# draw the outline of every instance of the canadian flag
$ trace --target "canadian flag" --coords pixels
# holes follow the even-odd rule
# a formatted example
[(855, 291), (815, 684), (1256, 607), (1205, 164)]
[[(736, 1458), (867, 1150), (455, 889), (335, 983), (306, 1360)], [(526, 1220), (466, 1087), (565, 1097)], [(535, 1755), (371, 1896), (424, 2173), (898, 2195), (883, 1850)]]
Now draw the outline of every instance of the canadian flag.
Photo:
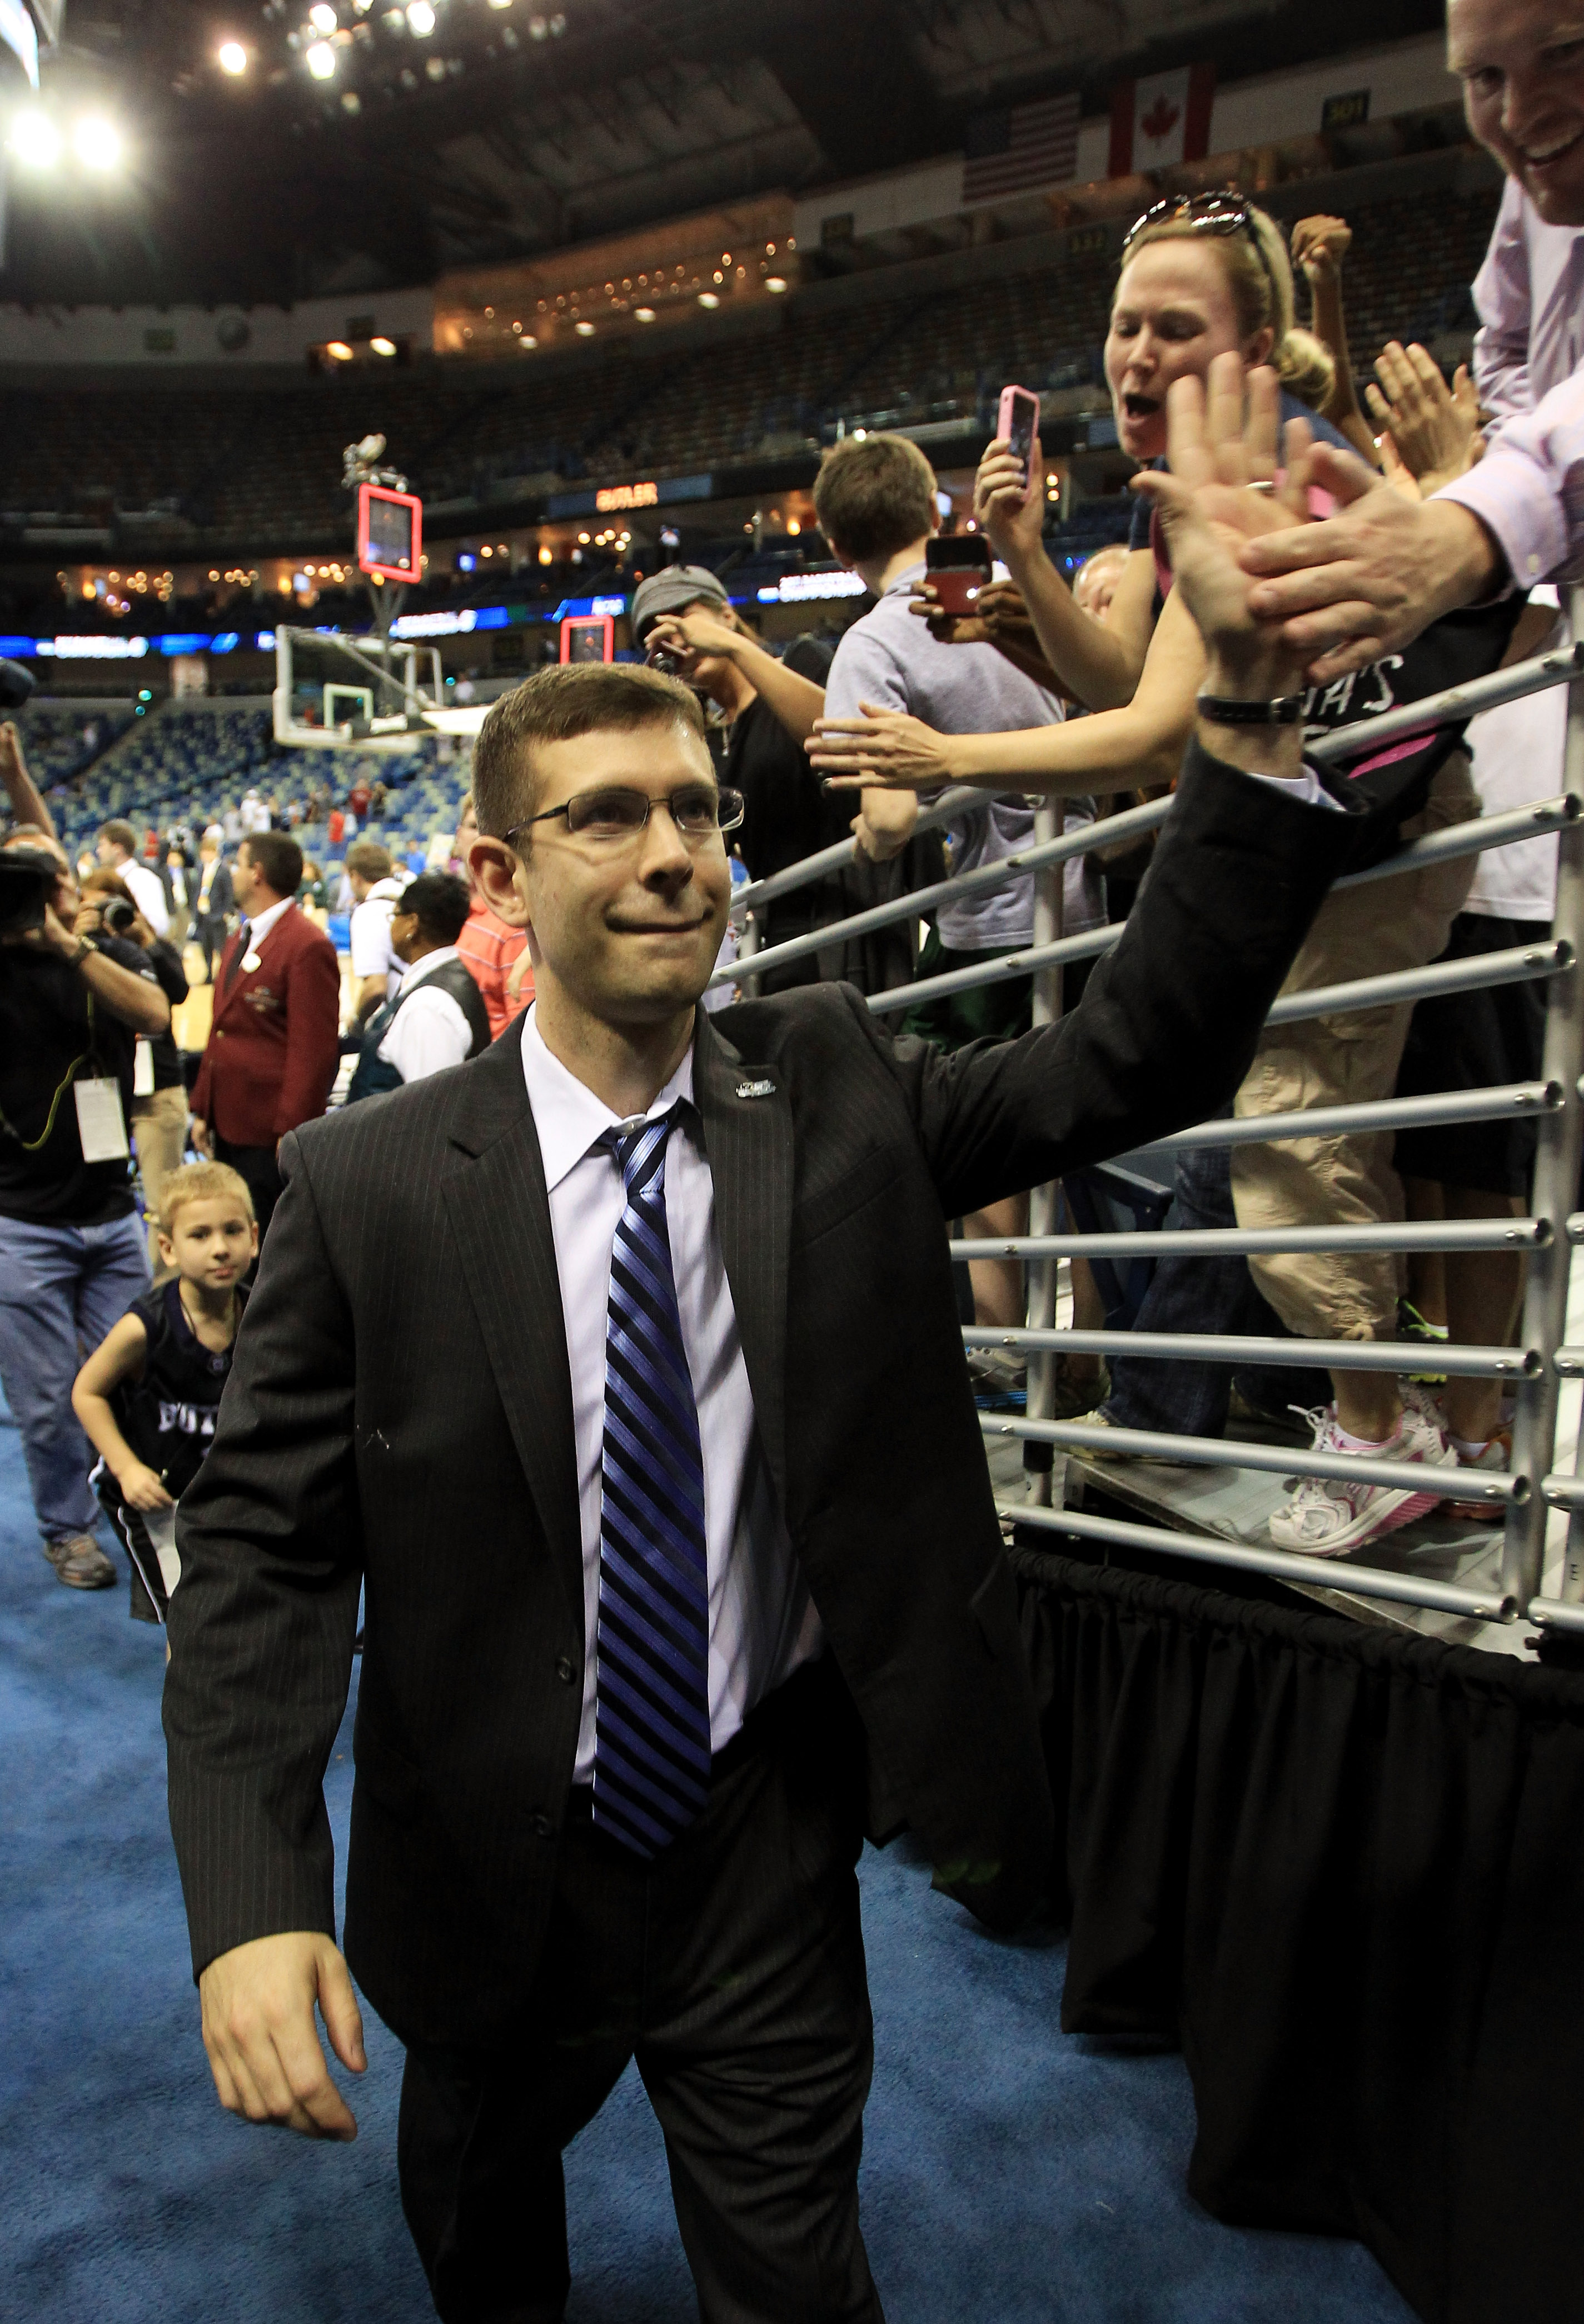
[(1207, 154), (1215, 82), (1214, 65), (1202, 63), (1119, 84), (1112, 92), (1109, 172), (1113, 179), (1195, 161)]

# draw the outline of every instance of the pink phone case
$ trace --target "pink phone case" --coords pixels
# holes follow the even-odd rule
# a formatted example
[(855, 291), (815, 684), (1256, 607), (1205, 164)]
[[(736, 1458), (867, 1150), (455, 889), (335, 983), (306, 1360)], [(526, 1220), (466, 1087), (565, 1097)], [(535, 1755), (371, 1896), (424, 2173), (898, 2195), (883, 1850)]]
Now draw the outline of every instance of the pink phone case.
[[(1014, 384), (1004, 386), (1000, 396), (996, 433), (998, 438), (1009, 440), (1012, 435), (1014, 417), (1014, 398), (1026, 395), (1035, 406), (1030, 438), (1037, 437), (1039, 426), (1039, 399), (1036, 392)], [(1026, 498), (1027, 484), (1032, 478), (1026, 475)]]

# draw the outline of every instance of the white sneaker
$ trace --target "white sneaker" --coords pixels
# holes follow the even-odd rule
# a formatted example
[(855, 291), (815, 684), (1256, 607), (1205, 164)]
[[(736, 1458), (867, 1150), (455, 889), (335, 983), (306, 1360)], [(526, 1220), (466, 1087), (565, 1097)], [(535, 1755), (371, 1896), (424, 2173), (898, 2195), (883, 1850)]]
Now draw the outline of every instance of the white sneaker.
[[(1271, 1539), (1280, 1547), (1320, 1557), (1337, 1556), (1395, 1530), (1440, 1507), (1441, 1497), (1396, 1487), (1376, 1486), (1363, 1481), (1316, 1476), (1302, 1480), (1286, 1508), (1272, 1515), (1267, 1526)], [(1397, 1436), (1380, 1451), (1380, 1459), (1457, 1469), (1457, 1456), (1436, 1425), (1418, 1407), (1405, 1404)], [(1312, 1449), (1368, 1460), (1341, 1443), (1333, 1406), (1312, 1414), (1315, 1431)]]

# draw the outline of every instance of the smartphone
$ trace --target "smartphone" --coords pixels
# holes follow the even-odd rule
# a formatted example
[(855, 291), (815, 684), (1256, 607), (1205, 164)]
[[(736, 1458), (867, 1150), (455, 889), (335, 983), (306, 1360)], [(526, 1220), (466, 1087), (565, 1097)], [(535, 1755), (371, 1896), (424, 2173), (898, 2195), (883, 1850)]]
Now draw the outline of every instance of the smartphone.
[(925, 549), (927, 577), (935, 588), (939, 610), (962, 616), (975, 612), (980, 592), (992, 578), (993, 564), (989, 542), (981, 533), (965, 533), (932, 537)]
[(673, 650), (669, 650), (662, 643), (657, 641), (649, 646), (646, 655), (646, 661), (649, 666), (668, 676), (680, 678), (684, 671), (684, 662)]
[(997, 428), (997, 437), (1008, 440), (1012, 450), (1023, 463), (1026, 500), (1029, 490), (1034, 442), (1038, 430), (1039, 400), (1035, 392), (1010, 383), (1003, 388), (999, 401)]

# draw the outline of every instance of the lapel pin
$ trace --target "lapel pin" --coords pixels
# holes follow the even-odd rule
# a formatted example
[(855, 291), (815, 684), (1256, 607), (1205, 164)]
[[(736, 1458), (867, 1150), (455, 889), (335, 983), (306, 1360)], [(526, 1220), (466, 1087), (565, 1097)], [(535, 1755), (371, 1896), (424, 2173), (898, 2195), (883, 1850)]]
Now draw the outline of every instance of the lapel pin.
[(737, 1084), (735, 1095), (741, 1099), (755, 1099), (774, 1094), (775, 1087), (773, 1080), (765, 1078), (741, 1081)]

